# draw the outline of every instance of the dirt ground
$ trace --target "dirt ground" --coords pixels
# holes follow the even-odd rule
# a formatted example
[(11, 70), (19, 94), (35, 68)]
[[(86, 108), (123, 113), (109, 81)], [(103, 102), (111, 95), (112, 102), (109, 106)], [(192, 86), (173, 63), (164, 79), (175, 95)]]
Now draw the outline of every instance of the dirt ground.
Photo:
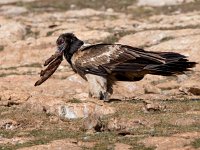
[(39, 78), (39, 73), (43, 66), (43, 62), (54, 53), (56, 46), (55, 42), (60, 33), (72, 32), (87, 43), (120, 43), (142, 48), (153, 51), (165, 51), (178, 52), (187, 56), (192, 61), (200, 62), (200, 0), (161, 0), (157, 3), (153, 0), (124, 0), (118, 1), (110, 0), (7, 0), (0, 0), (0, 7), (0, 149), (5, 150), (44, 150), (49, 149), (76, 150), (95, 149), (124, 150), (128, 149), (145, 150), (191, 150), (200, 149), (200, 65), (183, 75), (167, 77), (148, 75), (142, 80), (138, 82), (118, 82), (114, 87), (112, 98), (108, 103), (88, 98), (88, 91), (87, 82), (74, 73), (68, 64), (64, 60), (53, 76), (41, 86), (34, 88), (34, 84)]

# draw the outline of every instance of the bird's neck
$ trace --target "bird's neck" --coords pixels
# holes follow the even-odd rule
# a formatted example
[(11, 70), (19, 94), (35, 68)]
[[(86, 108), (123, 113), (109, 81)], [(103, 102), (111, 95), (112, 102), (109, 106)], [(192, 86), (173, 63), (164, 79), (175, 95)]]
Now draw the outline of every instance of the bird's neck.
[(70, 54), (64, 53), (64, 56), (67, 61), (71, 66), (72, 64), (71, 59), (73, 55), (74, 54)]
[(64, 56), (67, 61), (71, 66), (72, 64), (71, 59), (76, 52), (82, 49), (83, 45), (82, 45), (78, 47), (75, 48), (77, 49), (73, 48), (73, 50), (66, 52), (65, 50), (64, 55)]

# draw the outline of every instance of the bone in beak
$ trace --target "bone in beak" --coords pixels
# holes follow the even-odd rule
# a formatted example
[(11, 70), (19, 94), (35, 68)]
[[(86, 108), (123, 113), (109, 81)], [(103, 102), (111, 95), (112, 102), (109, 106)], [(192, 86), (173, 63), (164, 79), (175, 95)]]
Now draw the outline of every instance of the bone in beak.
[(45, 61), (44, 66), (46, 66), (54, 60), (59, 57), (63, 55), (63, 52), (57, 51), (56, 51), (54, 55), (53, 55)]
[(54, 55), (53, 55), (45, 61), (44, 66), (48, 66), (47, 67), (45, 70), (41, 70), (40, 75), (41, 78), (35, 83), (35, 86), (39, 86), (40, 85), (48, 79), (57, 69), (61, 63), (63, 59), (63, 52), (60, 52), (56, 51)]

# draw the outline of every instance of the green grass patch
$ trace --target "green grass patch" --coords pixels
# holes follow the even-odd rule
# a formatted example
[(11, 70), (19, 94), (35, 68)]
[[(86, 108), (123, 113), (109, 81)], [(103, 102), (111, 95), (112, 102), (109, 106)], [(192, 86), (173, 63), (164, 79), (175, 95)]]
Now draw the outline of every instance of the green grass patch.
[(192, 146), (195, 148), (200, 148), (200, 138), (198, 139), (196, 139), (193, 143), (192, 141)]
[(72, 99), (70, 99), (69, 102), (72, 103), (82, 103), (82, 101), (78, 99), (74, 98)]
[(0, 45), (0, 52), (4, 50), (4, 46), (2, 45)]

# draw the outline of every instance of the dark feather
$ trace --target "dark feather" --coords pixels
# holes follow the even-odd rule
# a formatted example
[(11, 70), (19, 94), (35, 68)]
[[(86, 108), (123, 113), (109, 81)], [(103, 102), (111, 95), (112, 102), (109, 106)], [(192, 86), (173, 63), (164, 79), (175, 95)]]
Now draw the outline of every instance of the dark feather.
[[(177, 53), (169, 52), (149, 52), (142, 49), (137, 48), (125, 45), (115, 44), (98, 44), (96, 45), (92, 45), (82, 49), (82, 50), (77, 52), (73, 57), (73, 62), (75, 67), (79, 68), (83, 72), (86, 74), (88, 73), (103, 76), (114, 76), (118, 80), (133, 80), (137, 78), (142, 79), (145, 74), (149, 74), (162, 75), (167, 76), (175, 74), (182, 74), (186, 71), (195, 66), (196, 62), (189, 62), (185, 56)], [(129, 76), (132, 75), (132, 77)]]

